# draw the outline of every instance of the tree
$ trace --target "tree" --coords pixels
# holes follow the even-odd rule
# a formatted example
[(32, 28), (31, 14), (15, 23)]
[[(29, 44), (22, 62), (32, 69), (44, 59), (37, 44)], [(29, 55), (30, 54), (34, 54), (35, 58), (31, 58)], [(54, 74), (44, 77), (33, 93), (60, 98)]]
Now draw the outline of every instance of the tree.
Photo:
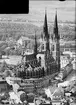
[(6, 62), (5, 61), (1, 64), (0, 71), (3, 72), (4, 72), (7, 66)]
[(14, 76), (14, 73), (10, 70), (6, 70), (4, 73), (5, 77), (12, 76), (10, 77)]
[(69, 100), (67, 100), (66, 105), (70, 105)]
[(10, 97), (8, 92), (4, 92), (6, 93), (4, 95), (0, 97), (2, 99), (0, 100), (5, 100), (9, 98)]
[(20, 95), (20, 100), (23, 102), (28, 99), (28, 97), (26, 93), (24, 93)]
[(6, 54), (5, 51), (1, 51), (1, 54), (4, 55)]
[(35, 95), (32, 93), (28, 93), (28, 97), (27, 101), (31, 103), (33, 102)]

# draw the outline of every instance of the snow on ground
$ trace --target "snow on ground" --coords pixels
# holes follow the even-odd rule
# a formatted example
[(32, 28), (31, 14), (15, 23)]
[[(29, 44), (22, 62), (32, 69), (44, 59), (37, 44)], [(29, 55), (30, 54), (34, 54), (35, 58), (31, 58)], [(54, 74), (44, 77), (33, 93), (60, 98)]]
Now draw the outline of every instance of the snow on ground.
[(44, 88), (45, 92), (45, 94), (48, 96), (46, 97), (50, 97), (52, 99), (53, 98), (53, 94), (54, 92), (57, 88), (55, 84), (52, 86), (47, 87), (49, 88)]
[(11, 92), (9, 92), (10, 98), (10, 100), (14, 100), (16, 102), (14, 103), (19, 103), (20, 102), (21, 104), (20, 95), (24, 93), (23, 91), (18, 92), (17, 90), (19, 89), (19, 85), (15, 83), (12, 81), (11, 80), (12, 77), (6, 77), (6, 80), (9, 85), (12, 85), (13, 89), (13, 91)]
[(45, 94), (48, 95), (46, 96), (52, 98), (52, 94), (49, 88), (47, 89), (43, 89), (45, 90)]
[(29, 103), (29, 105), (36, 105), (33, 103)]
[(17, 103), (18, 105), (19, 102), (22, 103), (20, 99), (17, 94), (16, 94), (13, 92), (9, 92), (10, 98), (10, 100), (14, 100), (16, 104)]
[(9, 85), (13, 85), (15, 83), (9, 79), (11, 79), (11, 77), (10, 77), (6, 77), (6, 81)]
[(16, 64), (21, 63), (21, 62), (22, 57), (20, 56), (12, 55), (14, 56), (9, 56), (8, 55), (9, 59), (5, 58), (6, 59), (0, 59), (0, 62), (4, 62), (4, 60), (7, 64), (18, 65)]
[(60, 83), (59, 82), (58, 87), (64, 87), (69, 85), (69, 81), (64, 81), (66, 82)]

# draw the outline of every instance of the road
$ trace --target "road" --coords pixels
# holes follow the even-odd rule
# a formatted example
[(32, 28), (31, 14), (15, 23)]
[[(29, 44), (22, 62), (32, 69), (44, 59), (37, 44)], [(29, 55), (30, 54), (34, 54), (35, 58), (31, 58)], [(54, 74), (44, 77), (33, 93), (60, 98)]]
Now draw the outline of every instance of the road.
[(76, 79), (76, 70), (72, 70), (72, 71), (64, 80), (64, 81), (68, 81), (75, 77)]
[[(72, 72), (63, 80), (65, 81), (69, 81), (73, 79), (74, 78), (76, 78), (76, 70), (72, 70)], [(58, 88), (54, 82), (53, 87), (51, 84), (48, 88), (50, 89), (51, 93), (51, 94)], [(47, 90), (47, 89), (46, 88), (46, 90)]]

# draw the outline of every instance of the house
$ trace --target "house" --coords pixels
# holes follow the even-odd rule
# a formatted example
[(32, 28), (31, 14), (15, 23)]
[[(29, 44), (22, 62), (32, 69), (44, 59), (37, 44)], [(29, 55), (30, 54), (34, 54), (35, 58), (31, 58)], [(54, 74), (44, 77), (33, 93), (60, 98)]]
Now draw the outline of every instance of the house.
[(64, 97), (64, 92), (63, 88), (59, 87), (61, 88), (57, 88), (54, 92), (52, 96), (52, 100), (62, 100), (60, 99)]
[(53, 100), (52, 103), (52, 105), (61, 105), (61, 101), (59, 100)]
[(7, 91), (8, 89), (8, 85), (6, 81), (4, 79), (0, 78), (0, 93), (3, 92)]
[(61, 63), (60, 61), (61, 67), (62, 69), (64, 67), (69, 63), (70, 59), (70, 55), (68, 54), (65, 54), (61, 55), (60, 59)]
[(27, 37), (21, 36), (17, 42), (18, 45), (21, 45), (26, 44), (24, 43), (32, 40)]

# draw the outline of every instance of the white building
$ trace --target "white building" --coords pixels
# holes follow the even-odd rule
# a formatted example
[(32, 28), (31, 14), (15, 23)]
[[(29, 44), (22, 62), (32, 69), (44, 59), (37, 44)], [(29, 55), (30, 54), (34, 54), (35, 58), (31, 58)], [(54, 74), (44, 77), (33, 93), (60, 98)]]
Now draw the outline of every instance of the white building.
[(68, 54), (64, 54), (63, 56), (62, 54), (60, 58), (61, 68), (65, 67), (69, 62), (70, 60), (70, 55)]
[(24, 45), (22, 44), (26, 41), (30, 41), (33, 40), (28, 38), (28, 37), (21, 36), (17, 42), (17, 44)]
[[(73, 59), (72, 63), (73, 65), (73, 69), (76, 70), (76, 52), (66, 51), (62, 53), (65, 55), (66, 55), (66, 57), (62, 57), (61, 55), (61, 65), (66, 65), (64, 64), (68, 63), (68, 61), (67, 56), (71, 56), (69, 57)], [(65, 59), (64, 60), (64, 58), (65, 58)]]
[(68, 51), (64, 51), (63, 54), (67, 54), (71, 56), (69, 57), (72, 57), (73, 53), (74, 52)]

